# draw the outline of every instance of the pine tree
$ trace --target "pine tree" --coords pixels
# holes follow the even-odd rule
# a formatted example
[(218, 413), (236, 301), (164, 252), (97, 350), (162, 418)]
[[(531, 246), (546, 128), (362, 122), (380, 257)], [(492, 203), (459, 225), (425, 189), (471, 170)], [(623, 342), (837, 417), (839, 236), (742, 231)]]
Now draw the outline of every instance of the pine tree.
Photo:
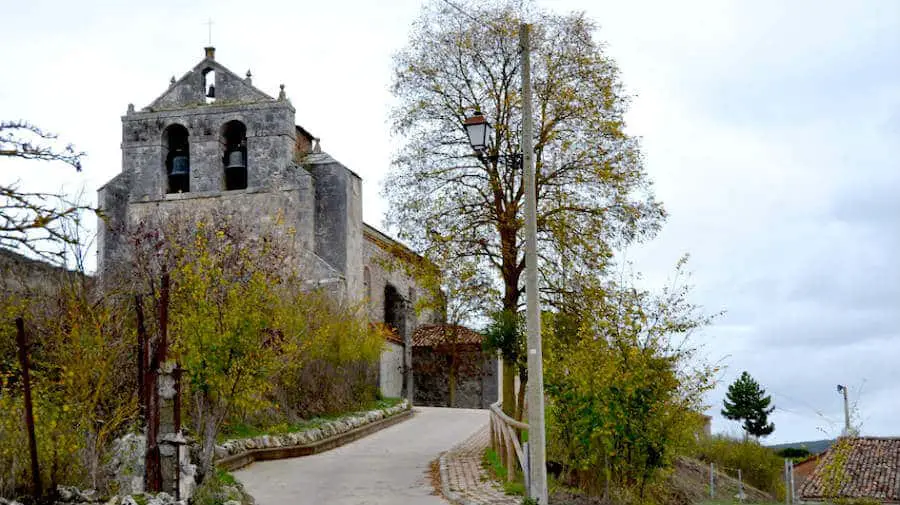
[(771, 396), (767, 395), (765, 389), (761, 388), (758, 382), (751, 377), (745, 370), (734, 383), (729, 386), (724, 403), (725, 408), (721, 412), (724, 417), (731, 420), (743, 420), (742, 427), (745, 432), (745, 436), (750, 435), (757, 437), (770, 435), (774, 430), (774, 423), (768, 423), (768, 415), (774, 411), (774, 405), (770, 406), (771, 402)]

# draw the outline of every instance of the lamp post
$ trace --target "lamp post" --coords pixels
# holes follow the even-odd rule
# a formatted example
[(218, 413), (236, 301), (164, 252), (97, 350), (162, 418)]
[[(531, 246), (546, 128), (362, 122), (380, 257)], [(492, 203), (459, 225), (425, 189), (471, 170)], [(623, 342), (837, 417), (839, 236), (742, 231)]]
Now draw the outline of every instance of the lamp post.
[(493, 161), (500, 159), (507, 163), (524, 169), (523, 184), (525, 191), (526, 289), (527, 308), (526, 312), (528, 385), (527, 396), (529, 434), (528, 495), (542, 505), (548, 504), (544, 410), (540, 305), (537, 277), (537, 242), (535, 173), (533, 139), (532, 89), (530, 74), (530, 44), (529, 40), (530, 24), (521, 24), (520, 30), (521, 69), (522, 75), (523, 125), (521, 139), (521, 153), (504, 156), (487, 154), (490, 141), (491, 125), (479, 111), (464, 120), (464, 126), (472, 148), (480, 158), (486, 157)]
[(847, 436), (851, 435), (850, 419), (849, 415), (849, 411), (848, 390), (846, 386), (842, 385), (837, 385), (837, 392), (843, 394), (844, 407), (845, 421), (845, 425), (843, 434)]

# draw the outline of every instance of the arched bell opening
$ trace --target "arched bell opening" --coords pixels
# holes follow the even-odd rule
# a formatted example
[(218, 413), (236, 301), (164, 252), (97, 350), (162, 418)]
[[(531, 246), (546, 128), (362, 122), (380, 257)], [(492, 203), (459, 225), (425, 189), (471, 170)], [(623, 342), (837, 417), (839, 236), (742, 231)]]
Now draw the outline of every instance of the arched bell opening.
[(225, 190), (231, 190), (246, 189), (248, 180), (247, 171), (247, 154), (246, 127), (241, 121), (233, 120), (225, 124), (222, 131), (222, 141), (224, 145), (224, 157), (223, 157), (225, 180)]
[(166, 128), (163, 134), (163, 146), (166, 153), (165, 164), (167, 179), (167, 193), (185, 193), (190, 191), (190, 168), (189, 135), (188, 130), (183, 126), (176, 123)]
[(216, 98), (215, 84), (216, 80), (216, 72), (212, 68), (208, 68), (203, 71), (203, 91), (204, 99), (206, 104), (211, 104), (215, 102)]

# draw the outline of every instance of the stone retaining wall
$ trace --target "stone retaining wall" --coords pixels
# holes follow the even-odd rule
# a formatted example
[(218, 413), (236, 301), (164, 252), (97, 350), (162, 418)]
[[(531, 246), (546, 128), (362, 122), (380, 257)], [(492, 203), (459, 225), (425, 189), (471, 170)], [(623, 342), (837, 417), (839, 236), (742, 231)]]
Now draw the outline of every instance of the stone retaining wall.
[(374, 410), (326, 422), (315, 428), (297, 432), (278, 435), (263, 435), (250, 438), (229, 440), (215, 447), (215, 459), (221, 459), (255, 449), (264, 449), (308, 445), (325, 439), (395, 415), (409, 409), (408, 401), (404, 400), (397, 405), (386, 409)]

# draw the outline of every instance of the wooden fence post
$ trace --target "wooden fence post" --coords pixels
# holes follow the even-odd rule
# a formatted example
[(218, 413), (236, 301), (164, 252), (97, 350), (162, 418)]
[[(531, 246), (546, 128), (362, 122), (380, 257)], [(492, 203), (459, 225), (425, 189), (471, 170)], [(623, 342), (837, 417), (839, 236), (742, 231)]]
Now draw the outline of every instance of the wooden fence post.
[(495, 437), (494, 416), (492, 411), (488, 414), (490, 415), (489, 420), (490, 441), (490, 445), (491, 449), (495, 452), (497, 451), (497, 446)]
[(509, 426), (505, 426), (505, 431), (508, 437), (506, 449), (506, 455), (507, 481), (511, 482), (515, 480), (516, 460), (515, 448), (512, 438), (516, 436), (515, 432)]
[(42, 488), (41, 477), (38, 462), (38, 458), (33, 411), (28, 353), (28, 344), (24, 328), (24, 320), (20, 317), (15, 319), (15, 323), (17, 331), (16, 337), (18, 349), (18, 357), (21, 369), (21, 373), (23, 381), (26, 428), (28, 433), (31, 464), (32, 484), (32, 495), (36, 500), (42, 495)]

